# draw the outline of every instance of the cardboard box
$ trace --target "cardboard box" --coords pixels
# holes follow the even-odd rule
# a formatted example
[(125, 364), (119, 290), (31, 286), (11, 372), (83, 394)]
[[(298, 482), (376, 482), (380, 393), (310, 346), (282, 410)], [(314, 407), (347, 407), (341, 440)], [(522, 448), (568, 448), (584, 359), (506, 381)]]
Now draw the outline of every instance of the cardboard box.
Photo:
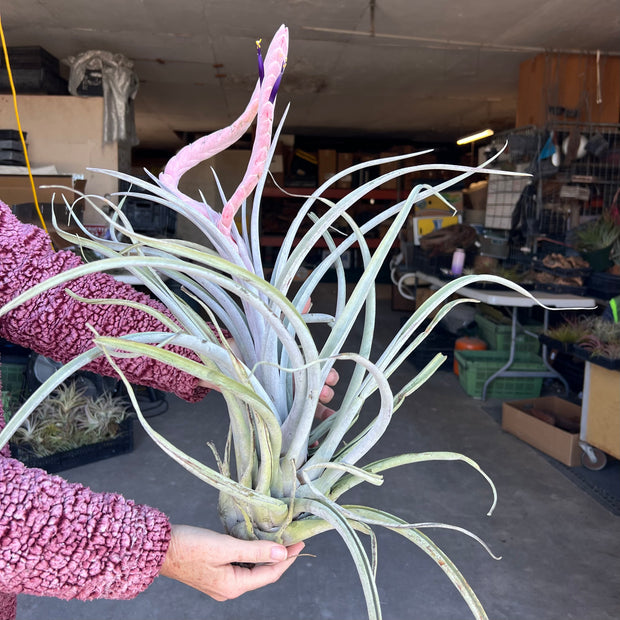
[[(337, 157), (337, 171), (340, 172), (345, 170), (352, 166), (354, 161), (353, 153), (349, 152), (338, 152)], [(352, 175), (350, 174), (343, 177), (336, 182), (336, 187), (343, 189), (348, 189), (352, 187)]]
[(465, 206), (474, 210), (485, 210), (487, 205), (488, 193), (488, 181), (481, 181), (479, 182), (473, 183), (467, 188), (463, 190), (464, 202)]
[(536, 448), (570, 467), (581, 466), (581, 457), (582, 451), (579, 445), (579, 433), (569, 432), (547, 422), (532, 415), (532, 409), (545, 414), (549, 414), (557, 420), (574, 424), (581, 418), (581, 410), (579, 406), (555, 396), (548, 396), (539, 398), (507, 402), (502, 403), (502, 428)]
[[(402, 161), (394, 161), (390, 162), (383, 162), (379, 164), (379, 176), (398, 170), (402, 165)], [(396, 177), (384, 183), (380, 186), (384, 189), (388, 189), (397, 190), (399, 186), (399, 177)], [(382, 159), (393, 157), (397, 153), (387, 152), (382, 152), (379, 157)]]
[[(55, 193), (55, 198), (54, 203), (58, 205), (64, 204), (62, 197), (64, 194), (70, 203), (74, 201), (75, 196), (73, 192), (69, 190), (64, 190), (56, 188), (42, 189), (41, 186), (51, 185), (73, 188), (77, 186), (74, 184), (73, 175), (69, 174), (60, 174), (58, 175), (33, 175), (33, 177), (39, 203), (50, 203)], [(29, 176), (18, 174), (11, 174), (7, 175), (0, 175), (0, 199), (8, 205), (14, 205), (34, 202)]]
[(319, 149), (318, 154), (318, 184), (320, 185), (334, 176), (337, 170), (337, 151), (334, 149)]

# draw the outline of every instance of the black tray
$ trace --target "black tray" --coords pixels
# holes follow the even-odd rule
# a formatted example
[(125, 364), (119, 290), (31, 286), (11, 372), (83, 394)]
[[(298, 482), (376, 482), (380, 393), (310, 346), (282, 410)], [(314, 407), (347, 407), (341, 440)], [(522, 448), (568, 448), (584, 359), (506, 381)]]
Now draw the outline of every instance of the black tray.
[(618, 276), (603, 272), (596, 272), (591, 274), (587, 281), (588, 289), (593, 296), (603, 299), (610, 299), (620, 294), (620, 276)]
[(561, 277), (587, 277), (592, 273), (592, 269), (590, 267), (584, 268), (554, 268), (544, 265), (541, 259), (534, 257), (531, 265), (534, 270), (549, 273)]
[(29, 467), (44, 469), (49, 473), (53, 473), (98, 461), (122, 454), (128, 453), (133, 450), (133, 419), (129, 418), (120, 423), (120, 431), (116, 438), (97, 443), (85, 445), (74, 449), (42, 457), (36, 456), (26, 446), (10, 444), (11, 456), (19, 460)]
[(620, 358), (614, 358), (614, 359), (602, 356), (593, 355), (588, 351), (577, 345), (573, 345), (572, 349), (572, 353), (578, 358), (606, 368), (610, 370), (620, 370)]
[(554, 350), (563, 353), (568, 353), (572, 352), (573, 343), (567, 343), (553, 338), (545, 334), (539, 334), (538, 336), (540, 343), (546, 345), (550, 350)]
[(535, 291), (546, 292), (556, 294), (569, 294), (579, 296), (585, 296), (587, 293), (587, 287), (570, 286), (551, 284), (535, 283), (534, 288)]
[[(503, 291), (512, 290), (505, 285), (495, 282), (489, 282), (481, 281), (468, 284), (467, 287), (478, 290), (493, 291)], [(534, 284), (530, 282), (519, 282), (511, 280), (513, 283), (518, 285), (527, 290), (534, 290)], [(495, 275), (493, 274), (487, 274), (490, 275)]]

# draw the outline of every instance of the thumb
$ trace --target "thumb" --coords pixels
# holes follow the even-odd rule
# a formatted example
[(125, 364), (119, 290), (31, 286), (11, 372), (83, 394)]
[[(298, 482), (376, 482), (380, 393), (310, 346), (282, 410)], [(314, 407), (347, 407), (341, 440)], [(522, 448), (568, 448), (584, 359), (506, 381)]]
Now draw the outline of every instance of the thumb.
[(246, 541), (234, 538), (234, 543), (231, 542), (228, 549), (228, 555), (237, 562), (260, 564), (278, 562), (286, 560), (289, 556), (289, 551), (286, 546), (268, 541)]

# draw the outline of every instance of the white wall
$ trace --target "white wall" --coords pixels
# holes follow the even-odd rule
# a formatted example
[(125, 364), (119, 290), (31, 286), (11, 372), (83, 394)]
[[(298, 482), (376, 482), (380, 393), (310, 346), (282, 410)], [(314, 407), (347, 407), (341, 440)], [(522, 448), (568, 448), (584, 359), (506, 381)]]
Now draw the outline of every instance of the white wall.
[[(111, 177), (87, 171), (88, 167), (118, 170), (119, 152), (117, 143), (103, 144), (103, 97), (50, 96), (42, 95), (18, 95), (17, 104), (22, 127), (27, 134), (27, 146), (31, 167), (55, 165), (59, 173), (82, 174), (86, 180), (86, 192), (101, 195), (116, 191), (118, 185), (116, 180)], [(11, 95), (0, 95), (0, 129), (17, 129), (13, 100)], [(86, 211), (84, 217), (85, 223), (97, 223), (96, 214)]]

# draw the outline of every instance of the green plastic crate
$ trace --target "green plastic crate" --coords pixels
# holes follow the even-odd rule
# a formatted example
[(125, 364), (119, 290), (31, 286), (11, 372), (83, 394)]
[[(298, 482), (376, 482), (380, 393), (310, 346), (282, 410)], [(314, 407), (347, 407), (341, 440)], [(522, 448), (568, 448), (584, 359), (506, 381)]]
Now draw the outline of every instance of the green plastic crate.
[[(512, 328), (512, 323), (500, 323), (482, 314), (477, 313), (474, 318), (480, 332), (480, 336), (487, 342), (489, 349), (499, 351), (510, 351)], [(516, 337), (516, 351), (538, 354), (540, 347), (540, 343), (537, 336), (532, 336), (522, 332), (517, 332)], [(536, 331), (537, 328), (542, 329), (542, 325), (538, 325), (526, 326), (531, 331)]]
[(6, 391), (14, 398), (19, 398), (22, 394), (23, 391), (27, 365), (27, 359), (24, 359), (24, 363), (18, 362), (11, 362), (5, 361), (6, 358), (2, 357), (1, 372), (2, 392)]
[[(485, 382), (490, 377), (507, 363), (509, 356), (507, 352), (488, 350), (484, 351), (466, 350), (455, 351), (455, 356), (459, 365), (459, 382), (468, 395), (477, 398), (481, 398)], [(512, 400), (538, 397), (541, 393), (543, 377), (499, 377), (490, 383), (487, 389), (486, 397)], [(514, 371), (546, 371), (547, 369), (540, 357), (531, 353), (518, 353), (515, 358), (509, 370)]]

